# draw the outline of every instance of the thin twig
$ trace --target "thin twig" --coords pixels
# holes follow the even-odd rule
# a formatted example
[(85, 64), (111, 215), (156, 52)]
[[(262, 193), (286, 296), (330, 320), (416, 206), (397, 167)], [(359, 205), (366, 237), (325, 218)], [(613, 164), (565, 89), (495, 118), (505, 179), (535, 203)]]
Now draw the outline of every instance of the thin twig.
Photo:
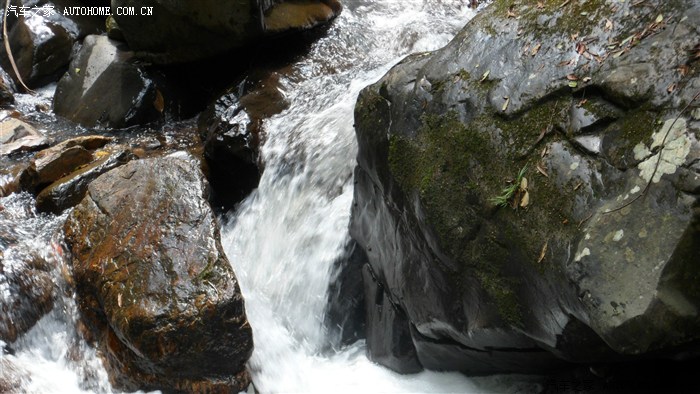
[(6, 0), (5, 5), (3, 18), (3, 22), (2, 37), (7, 55), (18, 81), (27, 93), (34, 94), (34, 91), (27, 87), (22, 78), (15, 62), (11, 49), (7, 33), (7, 16), (9, 12), (9, 7), (12, 0)]
[(694, 101), (700, 97), (700, 92), (699, 90), (680, 112), (675, 118), (666, 132), (662, 141), (659, 151), (657, 160), (652, 174), (643, 191), (633, 199), (619, 207), (605, 212), (602, 214), (607, 214), (615, 212), (620, 210), (630, 205), (646, 194), (648, 190), (653, 182), (653, 179), (657, 172), (661, 161), (662, 154), (668, 137), (675, 124), (680, 118), (688, 109)]

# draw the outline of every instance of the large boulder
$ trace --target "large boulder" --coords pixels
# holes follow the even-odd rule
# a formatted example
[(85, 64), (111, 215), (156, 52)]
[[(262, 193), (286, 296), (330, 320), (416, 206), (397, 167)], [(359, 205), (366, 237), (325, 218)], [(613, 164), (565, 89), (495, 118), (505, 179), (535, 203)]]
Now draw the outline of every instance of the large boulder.
[[(73, 44), (89, 34), (96, 34), (105, 28), (100, 18), (92, 16), (73, 16), (65, 15), (62, 11), (65, 6), (75, 6), (81, 4), (76, 1), (67, 0), (49, 1), (24, 0), (13, 2), (14, 13), (12, 9), (8, 15), (8, 37), (14, 60), (22, 80), (28, 87), (33, 88), (58, 80), (65, 70), (70, 61)], [(0, 49), (0, 63), (5, 70), (13, 70), (12, 66), (4, 45)], [(13, 71), (10, 75), (17, 81), (17, 77)]]
[(68, 71), (58, 82), (53, 102), (54, 110), (56, 114), (87, 127), (121, 128), (155, 121), (162, 118), (164, 106), (164, 98), (157, 85), (135, 61), (133, 52), (124, 44), (110, 39), (105, 36), (90, 35), (85, 38), (83, 45), (71, 63)]
[[(401, 334), (410, 331), (416, 357), (425, 368), (478, 374), (500, 372), (539, 372), (564, 362), (602, 362), (654, 357), (681, 358), (697, 357), (700, 346), (700, 295), (697, 284), (700, 277), (700, 158), (698, 101), (692, 101), (700, 89), (698, 54), (700, 5), (693, 1), (637, 2), (573, 1), (561, 2), (495, 2), (469, 23), (446, 47), (435, 52), (409, 56), (359, 96), (355, 116), (359, 148), (350, 234), (368, 252), (369, 270), (367, 324), (371, 356), (401, 371), (413, 370), (412, 357)], [(405, 353), (404, 364), (395, 359)]]
[(244, 365), (252, 352), (252, 334), (244, 309), (244, 302), (233, 271), (222, 249), (218, 224), (206, 200), (208, 188), (197, 160), (182, 151), (163, 157), (134, 161), (102, 175), (90, 184), (86, 197), (72, 212), (65, 225), (66, 240), (72, 252), (73, 271), (77, 289), (79, 307), (85, 321), (104, 351), (114, 384), (125, 390), (148, 389), (191, 392), (238, 392), (248, 385), (250, 379)]
[[(215, 0), (190, 0), (184, 1), (162, 0), (112, 0), (113, 17), (121, 34), (132, 49), (142, 57), (156, 63), (172, 63), (199, 60), (250, 44), (269, 34), (299, 29), (306, 29), (328, 21), (340, 12), (340, 3), (336, 0), (239, 0), (222, 2)], [(125, 12), (132, 9), (133, 13)]]

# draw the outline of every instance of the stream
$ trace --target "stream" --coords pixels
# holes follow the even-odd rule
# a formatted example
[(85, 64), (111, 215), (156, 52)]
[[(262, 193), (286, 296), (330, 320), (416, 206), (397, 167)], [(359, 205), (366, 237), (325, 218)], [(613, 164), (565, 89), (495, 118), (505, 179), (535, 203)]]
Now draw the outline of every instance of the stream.
[[(357, 149), (353, 124), (353, 109), (359, 91), (377, 80), (407, 54), (436, 49), (446, 44), (474, 14), (465, 0), (345, 0), (343, 12), (306, 55), (280, 81), (281, 90), (290, 105), (287, 110), (265, 121), (266, 141), (260, 154), (266, 167), (257, 190), (222, 218), (222, 243), (238, 277), (245, 300), (248, 317), (254, 332), (255, 349), (249, 364), (255, 387), (261, 393), (294, 392), (351, 393), (386, 392), (530, 392), (538, 390), (535, 381), (521, 376), (500, 376), (468, 378), (461, 374), (426, 371), (413, 375), (399, 375), (368, 360), (363, 340), (341, 349), (333, 349), (323, 322), (330, 284), (338, 274), (332, 270), (349, 240), (348, 226), (353, 194), (353, 171)], [(53, 311), (40, 320), (38, 324), (11, 346), (13, 350), (1, 355), (23, 370), (23, 386), (17, 391), (38, 393), (113, 392), (97, 353), (79, 335), (77, 306), (59, 267), (52, 273), (58, 289)], [(67, 212), (60, 216), (35, 213), (32, 197), (23, 192), (0, 199), (4, 210), (0, 216), (0, 229), (22, 240), (4, 249), (5, 269), (12, 269), (13, 258), (33, 252), (61, 267), (60, 230)], [(50, 102), (51, 87), (37, 97), (25, 98), (27, 109), (39, 102)], [(0, 277), (0, 297), (13, 297)]]

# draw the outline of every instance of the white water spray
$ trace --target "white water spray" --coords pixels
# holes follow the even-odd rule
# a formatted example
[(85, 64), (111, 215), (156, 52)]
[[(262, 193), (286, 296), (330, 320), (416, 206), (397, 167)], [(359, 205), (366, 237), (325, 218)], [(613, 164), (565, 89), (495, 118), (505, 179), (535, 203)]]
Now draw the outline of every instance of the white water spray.
[(265, 122), (267, 141), (262, 148), (265, 169), (258, 189), (241, 204), (232, 221), (223, 231), (223, 244), (240, 281), (249, 319), (254, 332), (255, 350), (249, 364), (256, 388), (264, 393), (287, 392), (454, 392), (517, 391), (511, 380), (503, 386), (496, 378), (471, 380), (457, 373), (424, 372), (416, 375), (402, 376), (370, 362), (365, 355), (364, 343), (360, 342), (332, 355), (322, 352), (329, 342), (322, 327), (333, 264), (342, 254), (349, 237), (348, 227), (353, 191), (352, 173), (357, 152), (353, 120), (354, 104), (361, 89), (377, 80), (406, 54), (435, 49), (445, 44), (473, 15), (464, 1), (437, 1), (423, 0), (401, 1), (384, 0), (345, 3), (346, 7), (326, 37), (316, 43), (308, 56), (296, 65), (292, 76), (282, 82), (284, 93), (290, 104), (289, 109)]

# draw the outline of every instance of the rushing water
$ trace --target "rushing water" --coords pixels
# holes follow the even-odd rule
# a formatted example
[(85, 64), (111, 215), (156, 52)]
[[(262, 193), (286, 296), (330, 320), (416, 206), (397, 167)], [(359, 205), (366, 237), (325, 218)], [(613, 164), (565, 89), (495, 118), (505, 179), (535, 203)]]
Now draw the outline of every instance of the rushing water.
[(258, 189), (239, 206), (223, 233), (224, 246), (238, 276), (246, 302), (248, 316), (254, 331), (255, 351), (249, 363), (255, 385), (262, 392), (474, 392), (531, 390), (509, 378), (468, 379), (457, 373), (424, 372), (416, 375), (402, 376), (370, 362), (366, 357), (363, 341), (330, 355), (326, 349), (329, 339), (323, 328), (328, 286), (334, 275), (332, 268), (348, 240), (348, 224), (353, 192), (352, 174), (357, 151), (353, 121), (353, 109), (359, 90), (377, 80), (406, 54), (435, 49), (445, 44), (474, 14), (463, 0), (355, 0), (348, 2), (326, 37), (316, 43), (307, 57), (294, 66), (294, 72), (281, 84), (291, 108), (265, 122), (267, 140), (262, 149), (265, 169)]
[[(368, 361), (363, 340), (341, 350), (329, 350), (330, 339), (323, 326), (328, 287), (334, 276), (333, 264), (342, 254), (348, 239), (348, 224), (353, 191), (352, 172), (357, 151), (353, 123), (353, 109), (359, 91), (382, 76), (394, 64), (409, 53), (435, 49), (445, 44), (473, 15), (465, 0), (345, 0), (345, 10), (328, 31), (282, 80), (281, 89), (291, 105), (288, 110), (266, 121), (267, 140), (262, 149), (265, 170), (258, 189), (228, 216), (222, 234), (224, 247), (237, 273), (246, 302), (248, 316), (254, 330), (255, 350), (249, 364), (257, 390), (264, 393), (291, 392), (528, 392), (536, 388), (523, 377), (495, 377), (470, 379), (456, 373), (427, 372), (403, 376)], [(0, 353), (0, 363), (10, 361), (23, 377), (20, 391), (37, 393), (112, 392), (97, 353), (82, 340), (76, 329), (77, 308), (60, 272), (64, 264), (60, 251), (60, 226), (65, 217), (39, 214), (34, 211), (32, 197), (26, 194), (16, 194), (0, 200), (0, 230), (19, 241), (4, 250), (5, 269), (11, 269), (15, 254), (36, 253), (53, 265), (57, 295), (54, 310), (12, 346), (11, 354)], [(36, 98), (18, 95), (19, 106), (27, 106), (27, 113), (38, 101), (44, 105), (50, 100), (52, 88)], [(11, 297), (0, 280), (0, 297)]]

